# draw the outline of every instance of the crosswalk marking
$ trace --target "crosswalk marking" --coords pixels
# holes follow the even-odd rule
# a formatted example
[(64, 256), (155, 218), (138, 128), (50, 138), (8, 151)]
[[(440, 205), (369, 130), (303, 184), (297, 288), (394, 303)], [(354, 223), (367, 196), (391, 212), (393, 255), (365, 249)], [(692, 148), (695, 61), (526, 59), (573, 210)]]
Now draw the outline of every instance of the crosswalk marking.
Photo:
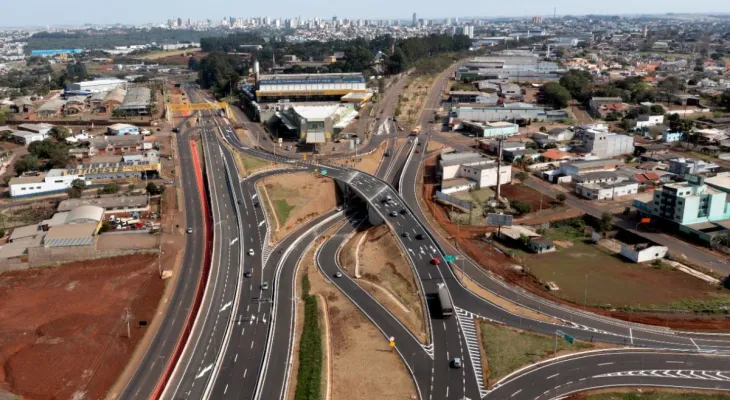
[(484, 383), (481, 361), (481, 356), (479, 344), (479, 338), (477, 337), (476, 328), (474, 322), (475, 315), (472, 313), (455, 306), (456, 315), (466, 342), (468, 352), (475, 377), (479, 387), (480, 397), (484, 397), (489, 393), (484, 386)]

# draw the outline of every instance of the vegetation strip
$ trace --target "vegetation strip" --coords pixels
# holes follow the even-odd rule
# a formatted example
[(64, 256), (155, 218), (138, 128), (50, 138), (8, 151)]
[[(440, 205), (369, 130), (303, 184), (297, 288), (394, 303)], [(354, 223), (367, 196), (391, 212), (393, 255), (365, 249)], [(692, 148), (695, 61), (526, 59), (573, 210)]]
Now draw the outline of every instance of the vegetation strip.
[(310, 282), (307, 274), (305, 273), (302, 278), (302, 298), (305, 302), (304, 309), (304, 320), (301, 339), (299, 346), (299, 365), (297, 375), (297, 385), (295, 393), (295, 400), (318, 400), (322, 398), (321, 393), (322, 364), (323, 360), (323, 349), (321, 335), (321, 329), (318, 317), (318, 306), (316, 296), (310, 294)]

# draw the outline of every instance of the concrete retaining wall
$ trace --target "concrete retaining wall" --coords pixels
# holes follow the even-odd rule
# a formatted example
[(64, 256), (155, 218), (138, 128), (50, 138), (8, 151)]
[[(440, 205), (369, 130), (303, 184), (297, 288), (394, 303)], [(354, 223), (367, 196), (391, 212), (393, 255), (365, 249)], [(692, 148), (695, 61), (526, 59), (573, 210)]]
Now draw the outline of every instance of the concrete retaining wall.
[(28, 249), (28, 263), (30, 268), (49, 266), (53, 266), (71, 262), (115, 257), (127, 255), (142, 254), (153, 254), (158, 252), (158, 249), (129, 249), (107, 250), (98, 250), (93, 246), (75, 246), (71, 247), (34, 247)]

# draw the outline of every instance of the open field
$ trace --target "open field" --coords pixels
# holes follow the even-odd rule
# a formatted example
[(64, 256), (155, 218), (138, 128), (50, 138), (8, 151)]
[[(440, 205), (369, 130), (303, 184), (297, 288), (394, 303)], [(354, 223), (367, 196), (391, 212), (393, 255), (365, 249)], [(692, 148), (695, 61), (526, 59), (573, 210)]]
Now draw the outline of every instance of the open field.
[(730, 400), (730, 395), (726, 394), (702, 393), (678, 390), (658, 390), (642, 388), (640, 393), (636, 390), (628, 390), (623, 393), (618, 393), (614, 388), (613, 392), (594, 394), (581, 394), (569, 397), (568, 400)]
[(426, 336), (424, 322), (424, 312), (412, 269), (402, 254), (394, 236), (384, 224), (366, 230), (355, 235), (350, 239), (340, 255), (340, 262), (342, 266), (350, 276), (356, 277), (355, 270), (356, 248), (360, 243), (359, 256), (360, 265), (359, 272), (361, 278), (357, 280), (361, 287), (374, 297), (409, 329), (415, 337), (425, 342)]
[(704, 307), (709, 303), (730, 305), (730, 292), (710, 285), (679, 271), (664, 267), (660, 268), (650, 264), (638, 264), (630, 262), (595, 245), (579, 240), (564, 232), (552, 236), (553, 240), (575, 240), (571, 246), (566, 248), (557, 245), (557, 252), (535, 255), (528, 255), (523, 265), (543, 283), (554, 281), (561, 288), (553, 294), (565, 300), (580, 304), (611, 308), (623, 308), (690, 310)]
[(506, 198), (511, 201), (514, 200), (518, 200), (530, 204), (532, 212), (539, 212), (540, 210), (544, 210), (552, 208), (561, 207), (562, 205), (551, 198), (543, 195), (539, 192), (531, 188), (521, 184), (507, 184), (501, 186), (501, 196)]
[[(84, 392), (86, 399), (101, 399), (115, 382), (147, 328), (139, 326), (139, 321), (151, 321), (156, 310), (165, 284), (157, 275), (156, 255), (137, 255), (69, 264), (58, 267), (6, 273), (0, 275), (0, 361), (3, 367), (0, 371), (0, 390), (35, 399), (70, 399)], [(126, 326), (121, 318), (125, 308), (129, 308), (133, 317), (131, 323), (131, 338), (127, 338)]]
[[(488, 372), (488, 381), (493, 382), (522, 367), (553, 356), (555, 348), (555, 337), (526, 332), (503, 326), (480, 321), (479, 325), (481, 344), (487, 358)], [(575, 341), (572, 345), (561, 338), (557, 342), (558, 355), (570, 353), (593, 348), (593, 344)]]
[(199, 48), (189, 48), (191, 49), (186, 49), (166, 51), (159, 51), (151, 52), (140, 57), (139, 58), (146, 60), (156, 60), (165, 58), (170, 57), (174, 57), (198, 52), (202, 50)]
[[(303, 222), (334, 208), (337, 203), (337, 193), (334, 182), (329, 178), (306, 172), (285, 174), (268, 177), (259, 182), (258, 185), (263, 185), (276, 215), (279, 230), (272, 229), (271, 240), (276, 243)], [(276, 221), (269, 221), (271, 227), (277, 226)], [(267, 200), (262, 198), (265, 207), (269, 207)]]
[[(410, 399), (417, 394), (411, 377), (397, 353), (389, 351), (387, 338), (343, 295), (327, 281), (313, 262), (314, 250), (310, 250), (301, 261), (298, 282), (303, 272), (308, 274), (311, 287), (310, 293), (325, 299), (330, 334), (331, 366), (331, 399), (369, 400), (377, 398)], [(326, 375), (325, 369), (322, 376)]]

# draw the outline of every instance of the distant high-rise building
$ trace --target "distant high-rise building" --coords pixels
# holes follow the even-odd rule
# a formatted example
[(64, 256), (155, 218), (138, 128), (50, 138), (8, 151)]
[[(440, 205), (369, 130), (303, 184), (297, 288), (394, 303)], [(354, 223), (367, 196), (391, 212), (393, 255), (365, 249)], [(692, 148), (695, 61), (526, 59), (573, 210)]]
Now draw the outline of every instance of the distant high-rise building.
[(473, 38), (474, 34), (474, 27), (470, 25), (465, 25), (462, 29), (462, 34), (470, 38), (470, 39)]
[(448, 25), (447, 26), (452, 24), (452, 19), (450, 18), (446, 18), (444, 22), (444, 25)]
[(648, 24), (645, 24), (643, 31), (643, 38), (646, 38), (648, 35)]
[(177, 20), (177, 25), (175, 26), (180, 27), (182, 26), (182, 18), (178, 17)]
[(168, 27), (170, 28), (174, 28), (175, 26), (175, 21), (172, 19), (168, 19), (167, 24)]
[(417, 18), (417, 14), (415, 13), (413, 13), (412, 20), (412, 24), (413, 26), (417, 26), (417, 22), (418, 22)]
[(532, 19), (532, 23), (537, 25), (542, 23), (542, 17), (538, 16), (534, 16)]

